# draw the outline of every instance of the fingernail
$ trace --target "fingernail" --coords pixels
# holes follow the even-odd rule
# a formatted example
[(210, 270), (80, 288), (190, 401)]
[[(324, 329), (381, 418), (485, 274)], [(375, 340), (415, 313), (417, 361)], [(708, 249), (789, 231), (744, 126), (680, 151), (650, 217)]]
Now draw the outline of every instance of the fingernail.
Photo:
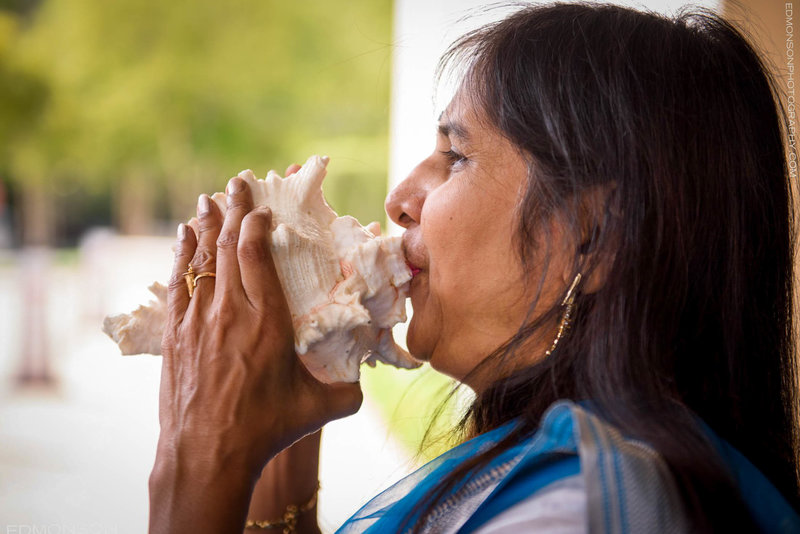
[(235, 177), (230, 179), (226, 187), (226, 194), (231, 195), (243, 191), (244, 185), (244, 181)]
[(202, 216), (210, 212), (211, 207), (210, 206), (210, 200), (208, 196), (204, 194), (200, 194), (198, 201), (198, 215)]
[(178, 240), (182, 240), (185, 238), (186, 234), (186, 229), (185, 224), (181, 223), (180, 223), (177, 229), (177, 236)]

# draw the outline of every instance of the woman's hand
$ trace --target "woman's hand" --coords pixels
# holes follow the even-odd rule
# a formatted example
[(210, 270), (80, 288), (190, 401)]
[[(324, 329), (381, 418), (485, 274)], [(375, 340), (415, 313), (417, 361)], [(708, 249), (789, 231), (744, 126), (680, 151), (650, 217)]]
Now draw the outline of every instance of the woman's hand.
[[(253, 208), (249, 188), (241, 178), (233, 178), (226, 189), (228, 206), (225, 217), (207, 195), (201, 195), (198, 205), (199, 235), (185, 225), (180, 226), (174, 267), (169, 286), (169, 312), (162, 345), (163, 358), (159, 413), (161, 428), (156, 461), (151, 480), (151, 529), (166, 532), (180, 524), (182, 530), (217, 532), (241, 529), (254, 482), (267, 461), (285, 447), (333, 419), (354, 413), (361, 404), (361, 391), (357, 384), (324, 385), (312, 378), (295, 354), (291, 316), (276, 273), (270, 250), (271, 213), (266, 208)], [(190, 299), (184, 275), (190, 265), (196, 275), (216, 272), (216, 277), (200, 277)]]

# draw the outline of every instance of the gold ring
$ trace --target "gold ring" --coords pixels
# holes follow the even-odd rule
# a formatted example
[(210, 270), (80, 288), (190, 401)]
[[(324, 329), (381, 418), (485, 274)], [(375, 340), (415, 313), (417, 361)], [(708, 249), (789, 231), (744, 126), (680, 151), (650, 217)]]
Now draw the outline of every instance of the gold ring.
[(204, 277), (210, 277), (215, 278), (216, 274), (212, 272), (208, 272), (194, 273), (193, 267), (189, 264), (187, 272), (183, 273), (183, 276), (186, 282), (188, 293), (190, 298), (192, 297), (195, 289), (197, 285), (197, 280), (198, 280)]

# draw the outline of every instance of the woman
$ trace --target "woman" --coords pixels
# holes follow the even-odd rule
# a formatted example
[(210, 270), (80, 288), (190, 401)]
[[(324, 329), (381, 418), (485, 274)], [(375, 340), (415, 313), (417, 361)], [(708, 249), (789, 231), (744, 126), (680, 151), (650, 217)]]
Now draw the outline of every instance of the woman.
[[(371, 502), (344, 526), (343, 531), (493, 532), (543, 529), (547, 532), (798, 531), (798, 492), (797, 362), (792, 337), (793, 210), (775, 86), (757, 55), (734, 28), (711, 14), (684, 15), (673, 20), (612, 6), (557, 4), (523, 9), (456, 42), (442, 64), (464, 66), (460, 89), (440, 119), (435, 150), (390, 194), (385, 206), (392, 219), (406, 229), (403, 240), (408, 262), (415, 268), (408, 345), (413, 355), (475, 390), (476, 398), (464, 420), (467, 441)], [(245, 526), (252, 489), (266, 463), (252, 509), (276, 511), (254, 519), (275, 519), (288, 504), (299, 505), (298, 530), (315, 531), (313, 508), (315, 435), (304, 439), (276, 458), (277, 453), (332, 419), (356, 412), (362, 399), (358, 384), (319, 385), (294, 355), (290, 319), (269, 253), (269, 211), (255, 208), (240, 180), (233, 178), (227, 189), (229, 209), (224, 219), (204, 195), (199, 201), (200, 235), (181, 226), (170, 293), (170, 321), (164, 338), (159, 447), (150, 485), (152, 531), (233, 532)], [(190, 263), (197, 272), (216, 271), (216, 281), (205, 280), (190, 301), (180, 275)]]

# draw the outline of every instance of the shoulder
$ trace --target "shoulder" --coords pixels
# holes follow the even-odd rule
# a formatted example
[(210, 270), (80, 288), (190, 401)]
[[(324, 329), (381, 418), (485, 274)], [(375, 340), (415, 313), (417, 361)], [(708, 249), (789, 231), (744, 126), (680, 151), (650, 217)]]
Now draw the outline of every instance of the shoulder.
[(619, 430), (584, 407), (573, 403), (558, 403), (553, 409), (563, 405), (570, 413), (587, 496), (587, 515), (590, 532), (687, 532), (688, 524), (681, 494), (669, 467), (661, 454), (647, 443), (624, 436)]
[(524, 450), (519, 460), (474, 517), (472, 524), (482, 528), (503, 529), (506, 522), (515, 521), (519, 530), (530, 522), (555, 525), (553, 532), (621, 532), (685, 532), (687, 524), (681, 496), (669, 468), (661, 455), (647, 444), (626, 438), (615, 428), (581, 405), (566, 400), (553, 405), (544, 416), (537, 432), (522, 446)]
[(550, 484), (535, 494), (496, 516), (476, 531), (476, 534), (515, 534), (519, 532), (536, 532), (542, 534), (583, 534), (588, 532), (587, 514), (586, 507), (587, 503), (585, 487), (581, 475), (574, 475)]
[[(499, 534), (537, 529), (554, 534), (588, 532), (618, 533), (635, 532), (683, 533), (689, 530), (689, 522), (680, 491), (669, 467), (661, 454), (647, 443), (624, 436), (619, 429), (597, 416), (587, 407), (567, 401), (559, 401), (547, 411), (537, 432), (530, 440), (533, 445), (515, 468), (517, 475), (509, 477), (494, 498), (487, 501), (486, 520), (477, 532), (484, 534)], [(765, 477), (740, 454), (706, 427), (705, 431), (739, 486), (744, 501), (760, 528), (766, 532), (800, 532), (800, 518)], [(541, 472), (576, 460), (580, 467), (577, 474), (563, 470), (560, 478), (541, 485)], [(491, 508), (492, 503), (502, 503), (502, 493), (516, 493), (517, 499), (509, 506)]]

